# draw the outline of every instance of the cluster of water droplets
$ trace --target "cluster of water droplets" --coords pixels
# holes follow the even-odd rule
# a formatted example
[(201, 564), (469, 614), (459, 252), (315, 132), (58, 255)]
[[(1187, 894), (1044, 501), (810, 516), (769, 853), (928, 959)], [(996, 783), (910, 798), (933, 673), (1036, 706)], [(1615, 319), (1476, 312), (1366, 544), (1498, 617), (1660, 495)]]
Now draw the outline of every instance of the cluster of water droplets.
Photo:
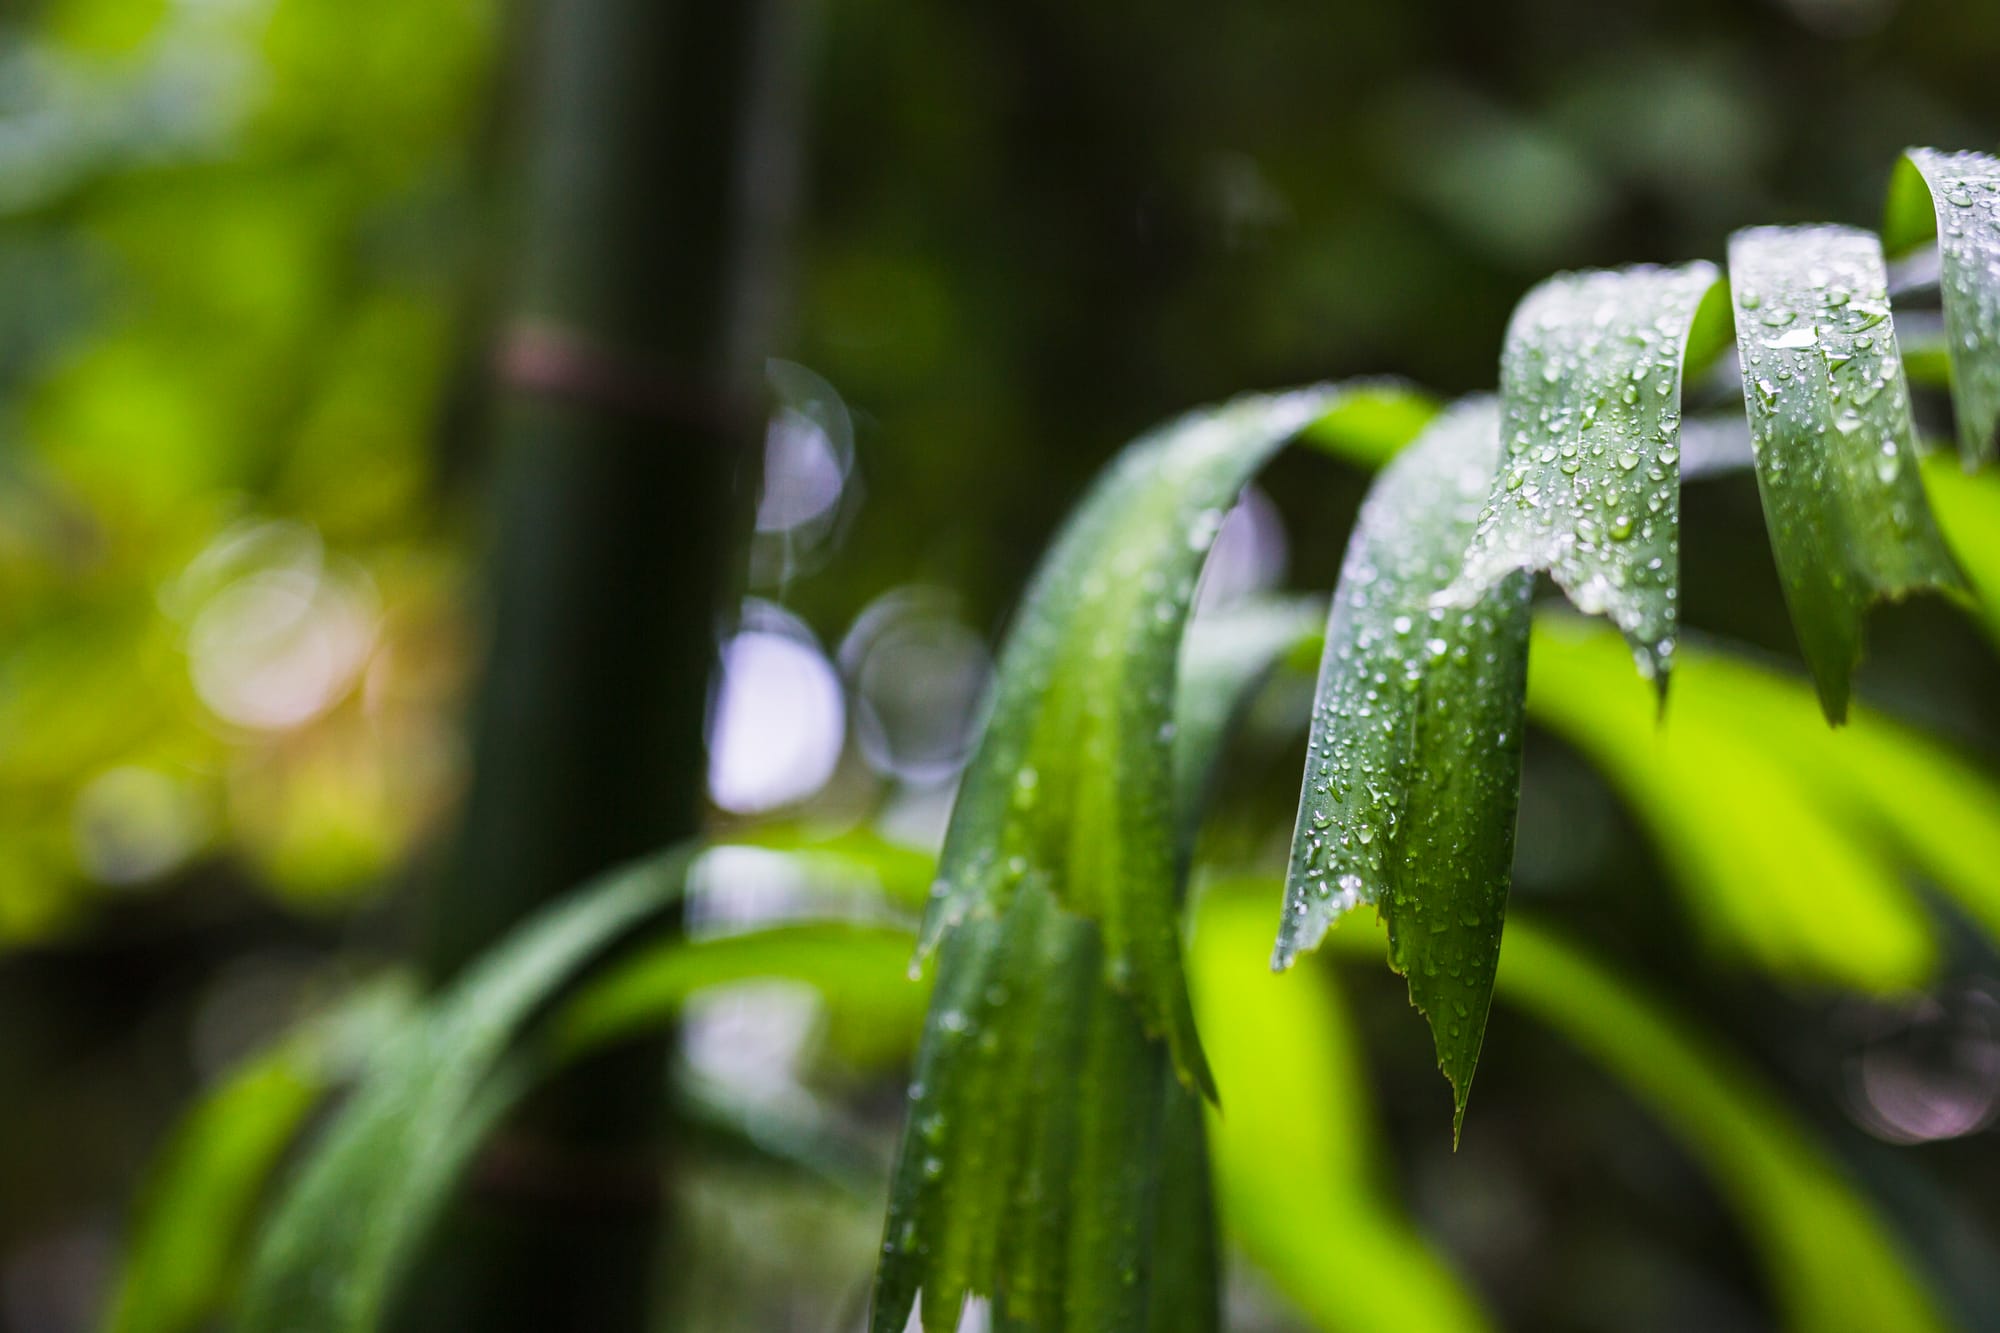
[(1925, 584), (1953, 582), (1951, 564), (1931, 523), (1916, 465), (1914, 424), (1891, 312), (1882, 246), (1873, 233), (1839, 226), (1759, 227), (1736, 233), (1730, 244), (1730, 277), (1746, 409), (1772, 544), (1797, 632), (1831, 717), (1844, 717), (1849, 677), (1859, 653), (1862, 615), (1870, 601)]
[(1644, 267), (1558, 275), (1532, 290), (1511, 320), (1501, 360), (1503, 458), (1451, 600), (1463, 605), (1513, 571), (1546, 569), (1582, 611), (1608, 615), (1632, 643), (1643, 673), (1664, 681), (1677, 628), (1680, 387), (1688, 332), (1699, 306), (1717, 278), (1714, 266), (1701, 261), (1678, 268)]
[(2000, 159), (1978, 152), (1949, 153), (1920, 147), (1907, 154), (1930, 188), (1936, 216), (1941, 290), (1949, 342), (1953, 395), (1962, 454), (1968, 466), (1994, 457), (2000, 449)]
[[(1485, 667), (1494, 654), (1496, 604), (1487, 599), (1464, 608), (1436, 598), (1459, 574), (1464, 551), (1486, 498), (1497, 452), (1495, 404), (1484, 398), (1456, 406), (1389, 465), (1372, 489), (1351, 536), (1329, 621), (1310, 730), (1306, 769), (1291, 854), (1286, 903), (1273, 962), (1282, 967), (1318, 942), (1334, 919), (1359, 905), (1377, 903), (1393, 882), (1389, 860), (1402, 843), (1413, 761), (1413, 725), (1420, 706), (1440, 713), (1459, 708), (1477, 733), (1479, 705), (1425, 690), (1426, 679), (1446, 665)], [(1460, 750), (1474, 754), (1519, 738), (1481, 733), (1460, 737)]]

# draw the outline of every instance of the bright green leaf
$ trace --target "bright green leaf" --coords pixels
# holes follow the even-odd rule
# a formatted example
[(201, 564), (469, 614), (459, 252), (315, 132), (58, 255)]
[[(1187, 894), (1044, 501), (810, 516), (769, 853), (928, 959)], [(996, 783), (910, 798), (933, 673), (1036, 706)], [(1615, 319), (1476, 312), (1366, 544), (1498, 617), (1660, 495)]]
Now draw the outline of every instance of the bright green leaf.
[(1953, 587), (1959, 582), (1930, 514), (1918, 470), (1908, 388), (1901, 368), (1880, 244), (1872, 234), (1851, 228), (1820, 226), (1745, 229), (1730, 239), (1729, 266), (1745, 399), (1766, 518), (1791, 617), (1829, 721), (1846, 717), (1851, 674), (1860, 657), (1863, 614), (1871, 603), (1926, 587)]
[(1379, 468), (1417, 437), (1441, 410), (1438, 400), (1427, 392), (1396, 380), (1383, 380), (1346, 383), (1332, 405), (1301, 434), (1300, 443), (1367, 468)]
[(2000, 159), (1978, 152), (1947, 153), (1928, 148), (1913, 148), (1900, 160), (1891, 184), (1885, 238), (1893, 254), (1935, 238), (1939, 244), (1940, 278), (1961, 457), (1968, 469), (1993, 458), (2000, 445)]
[(672, 1018), (695, 991), (750, 980), (789, 980), (863, 1004), (879, 1023), (915, 1030), (924, 995), (908, 982), (907, 963), (913, 935), (896, 925), (843, 922), (800, 922), (702, 940), (673, 939), (634, 953), (591, 981), (563, 1006), (551, 1025), (550, 1053), (560, 1060), (573, 1058), (625, 1037), (656, 1029)]
[(2000, 647), (2000, 474), (1989, 471), (1969, 475), (1938, 453), (1923, 459), (1922, 478), (1937, 523), (1960, 568), (1964, 571), (1989, 637)]
[[(1691, 902), (1693, 925), (1712, 945), (1790, 977), (1880, 991), (1904, 990), (1925, 980), (1935, 961), (1934, 927), (1906, 884), (1886, 841), (1810, 786), (1800, 751), (1775, 741), (1771, 729), (1785, 713), (1766, 699), (1753, 721), (1729, 706), (1737, 684), (1709, 668), (1715, 655), (1691, 652), (1678, 682), (1675, 707), (1660, 719), (1651, 692), (1632, 679), (1617, 637), (1576, 617), (1543, 616), (1535, 622), (1528, 700), (1529, 716), (1580, 749), (1621, 793), (1654, 840), (1663, 861)], [(1800, 682), (1786, 682), (1790, 709), (1803, 712), (1814, 738), (1850, 743), (1868, 728), (1862, 717), (1838, 734), (1823, 726), (1810, 691)]]
[(1484, 1030), (1508, 890), (1519, 779), (1530, 581), (1516, 571), (1469, 609), (1436, 602), (1457, 574), (1498, 458), (1495, 405), (1479, 399), (1452, 409), (1383, 471), (1364, 506), (1349, 545), (1327, 630), (1274, 964), (1283, 968), (1318, 942), (1335, 919), (1358, 904), (1375, 903), (1389, 926), (1393, 966), (1408, 979), (1412, 1001), (1427, 1017), (1461, 1119)]
[[(1378, 1333), (1383, 1330), (1465, 1333), (1489, 1327), (1474, 1297), (1411, 1224), (1387, 1186), (1382, 1167), (1385, 1152), (1372, 1112), (1372, 1095), (1359, 1041), (1330, 976), (1312, 966), (1278, 978), (1261, 965), (1261, 942), (1268, 937), (1268, 883), (1259, 879), (1250, 892), (1215, 883), (1202, 891), (1190, 957), (1197, 1007), (1204, 1028), (1230, 1037), (1215, 1047), (1215, 1070), (1227, 1110), (1209, 1118), (1225, 1229), (1260, 1270), (1317, 1328), (1331, 1333)], [(1351, 932), (1356, 940), (1375, 941), (1373, 933)]]
[(1664, 694), (1677, 634), (1680, 391), (1691, 329), (1702, 326), (1702, 352), (1714, 341), (1715, 318), (1698, 320), (1706, 299), (1718, 291), (1715, 266), (1700, 261), (1673, 269), (1647, 267), (1558, 275), (1528, 293), (1510, 321), (1501, 360), (1501, 434), (1503, 459), (1466, 559), (1458, 597), (1466, 601), (1516, 570), (1547, 570), (1576, 606), (1589, 614), (1608, 614), (1631, 644), (1642, 672)]

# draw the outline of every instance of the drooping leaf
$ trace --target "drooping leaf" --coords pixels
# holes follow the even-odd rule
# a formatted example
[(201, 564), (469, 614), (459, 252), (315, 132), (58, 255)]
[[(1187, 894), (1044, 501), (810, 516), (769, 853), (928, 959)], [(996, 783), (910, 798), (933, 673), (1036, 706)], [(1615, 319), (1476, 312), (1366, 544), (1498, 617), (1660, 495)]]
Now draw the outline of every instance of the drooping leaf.
[(1840, 226), (1740, 230), (1730, 239), (1729, 264), (1740, 364), (1764, 511), (1791, 618), (1829, 721), (1845, 720), (1852, 671), (1860, 659), (1863, 614), (1871, 603), (1926, 587), (1955, 587), (1959, 580), (1930, 515), (1918, 470), (1913, 421), (1889, 303), (1887, 276), (1879, 243), (1871, 233)]
[[(900, 1333), (919, 1297), (926, 1330), (954, 1330), (967, 1295), (990, 1296), (996, 1326), (1114, 1333), (1215, 1328), (1219, 1317), (1209, 1193), (1200, 1164), (1202, 1123), (1195, 1093), (1175, 1078), (1165, 1043), (1148, 1035), (1130, 999), (1106, 984), (1099, 927), (1065, 910), (1037, 879), (1013, 886), (998, 909), (969, 913), (938, 947), (935, 988), (910, 1090), (911, 1104), (894, 1171), (871, 1323), (874, 1333)], [(1251, 610), (1199, 621), (1182, 647), (1172, 726), (1173, 819), (1168, 828), (1169, 909), (1175, 911), (1199, 805), (1237, 700), (1308, 625), (1296, 612)]]
[(1454, 1089), (1455, 1125), (1462, 1116), (1486, 1020), (1511, 870), (1515, 807), (1518, 801), (1530, 586), (1527, 574), (1515, 571), (1469, 608), (1436, 601), (1454, 578), (1487, 494), (1498, 453), (1495, 404), (1479, 399), (1453, 408), (1389, 465), (1370, 492), (1350, 541), (1327, 629), (1274, 965), (1283, 968), (1318, 942), (1335, 919), (1358, 904), (1375, 903), (1389, 926), (1393, 964), (1408, 980), (1412, 1001), (1430, 1021), (1441, 1067)]
[(106, 1333), (188, 1333), (207, 1326), (226, 1308), (240, 1273), (257, 1206), (280, 1160), (316, 1104), (377, 1044), (408, 1019), (412, 998), (401, 986), (386, 984), (367, 988), (243, 1064), (210, 1091), (183, 1117), (151, 1173), (129, 1251), (121, 1265), (105, 1323)]
[(1685, 363), (1700, 364), (1722, 328), (1721, 318), (1701, 318), (1704, 306), (1722, 310), (1714, 265), (1698, 262), (1681, 267), (1559, 274), (1530, 291), (1510, 320), (1501, 359), (1501, 461), (1454, 596), (1465, 602), (1516, 570), (1547, 570), (1579, 610), (1609, 616), (1631, 644), (1642, 673), (1664, 694), (1677, 633), (1680, 391)]
[[(1810, 688), (1796, 679), (1740, 705), (1742, 663), (1725, 673), (1716, 654), (1690, 651), (1677, 685), (1676, 706), (1660, 719), (1650, 692), (1632, 679), (1617, 637), (1574, 616), (1539, 616), (1533, 634), (1528, 716), (1573, 744), (1602, 772), (1630, 805), (1690, 904), (1692, 925), (1713, 947), (1790, 977), (1884, 993), (1920, 984), (1936, 962), (1934, 930), (1879, 829), (1825, 798), (1813, 784), (1828, 755), (1848, 755), (1875, 727), (1863, 714), (1837, 734), (1823, 726)], [(1788, 713), (1810, 724), (1777, 737)]]
[(1993, 458), (2000, 447), (2000, 159), (1978, 152), (1949, 153), (1929, 148), (1911, 148), (1900, 161), (1891, 184), (1885, 240), (1892, 255), (1935, 238), (1939, 245), (1940, 281), (1961, 457), (1968, 470)]
[(976, 915), (997, 921), (1023, 885), (1038, 885), (1063, 909), (1098, 923), (1105, 973), (1114, 988), (1131, 996), (1147, 1030), (1165, 1034), (1180, 1076), (1197, 1088), (1210, 1088), (1187, 1001), (1175, 907), (1171, 726), (1177, 651), (1200, 566), (1231, 501), (1271, 453), (1335, 403), (1337, 391), (1323, 388), (1247, 398), (1177, 419), (1126, 448), (1065, 527), (1034, 580), (1003, 655), (990, 720), (958, 795), (923, 936), (926, 951)]
[[(1201, 894), (1190, 957), (1198, 1013), (1206, 1030), (1229, 1035), (1215, 1046), (1215, 1068), (1226, 1110), (1209, 1118), (1224, 1228), (1251, 1261), (1317, 1328), (1328, 1333), (1378, 1333), (1382, 1330), (1470, 1333), (1490, 1327), (1473, 1295), (1413, 1226), (1383, 1181), (1384, 1149), (1373, 1114), (1371, 1090), (1357, 1035), (1329, 974), (1310, 965), (1280, 978), (1261, 965), (1261, 942), (1268, 938), (1269, 882), (1209, 883)], [(1379, 949), (1378, 935), (1340, 931)]]
[(480, 1138), (520, 1091), (519, 1080), (499, 1068), (519, 1029), (586, 960), (681, 893), (689, 855), (678, 849), (594, 881), (527, 922), (472, 969), (413, 1026), (397, 1034), (290, 1185), (265, 1228), (248, 1276), (237, 1325), (245, 1333), (367, 1333), (378, 1327), (396, 1282)]

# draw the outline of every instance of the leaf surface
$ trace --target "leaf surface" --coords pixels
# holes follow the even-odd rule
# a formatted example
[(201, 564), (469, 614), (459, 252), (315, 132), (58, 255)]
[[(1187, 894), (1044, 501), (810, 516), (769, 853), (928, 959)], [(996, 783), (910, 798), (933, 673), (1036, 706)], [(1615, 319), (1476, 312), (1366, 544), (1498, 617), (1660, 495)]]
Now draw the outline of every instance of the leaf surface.
[(1718, 283), (1715, 266), (1700, 261), (1678, 268), (1645, 267), (1557, 275), (1533, 289), (1514, 312), (1506, 336), (1500, 366), (1502, 458), (1454, 596), (1465, 603), (1516, 570), (1546, 570), (1581, 611), (1608, 615), (1630, 642), (1641, 671), (1663, 695), (1677, 635), (1680, 399), (1684, 365), (1706, 355), (1720, 320), (1697, 320)]
[(1454, 1089), (1455, 1123), (1462, 1117), (1489, 1006), (1509, 882), (1519, 781), (1530, 584), (1524, 572), (1510, 572), (1469, 608), (1441, 603), (1481, 513), (1498, 455), (1496, 406), (1488, 398), (1453, 407), (1384, 470), (1366, 501), (1349, 544), (1326, 633), (1274, 965), (1283, 968), (1318, 942), (1338, 916), (1360, 904), (1375, 904), (1390, 928), (1393, 962), (1431, 1026), (1441, 1067)]
[(1845, 720), (1852, 672), (1860, 659), (1863, 616), (1869, 605), (1926, 587), (1957, 587), (1959, 580), (1931, 516), (1920, 478), (1908, 388), (1901, 365), (1880, 244), (1872, 234), (1843, 226), (1761, 227), (1735, 233), (1729, 247), (1730, 280), (1745, 400), (1767, 525), (1792, 620), (1829, 721)]
[(1280, 446), (1336, 403), (1338, 392), (1325, 388), (1245, 398), (1179, 418), (1130, 445), (1101, 478), (1043, 561), (1003, 652), (991, 715), (954, 807), (922, 940), (925, 952), (973, 919), (1001, 920), (1022, 888), (1035, 887), (1061, 909), (1097, 923), (1102, 947), (1093, 949), (1112, 988), (1131, 996), (1145, 1030), (1165, 1035), (1179, 1075), (1198, 1090), (1212, 1090), (1193, 1024), (1182, 968), (1176, 896), (1172, 730), (1177, 654), (1201, 564), (1239, 490)]
[(1960, 454), (1968, 470), (1993, 459), (2000, 448), (2000, 160), (1980, 152), (1944, 152), (1929, 148), (1911, 148), (1899, 162), (1891, 184), (1885, 239), (1892, 254), (1935, 239), (1939, 247), (1940, 279)]
[[(1067, 911), (1036, 878), (1009, 887), (999, 907), (968, 913), (938, 946), (935, 988), (910, 1090), (910, 1108), (894, 1171), (871, 1323), (874, 1333), (900, 1333), (920, 1296), (925, 1330), (954, 1330), (968, 1295), (991, 1297), (996, 1326), (1103, 1333), (1213, 1329), (1220, 1318), (1201, 1118), (1195, 1093), (1175, 1078), (1166, 1043), (1148, 1035), (1135, 1005), (1106, 981), (1098, 924)], [(1295, 608), (1251, 609), (1198, 621), (1181, 650), (1172, 735), (1168, 909), (1175, 912), (1201, 799), (1238, 700), (1311, 625)]]

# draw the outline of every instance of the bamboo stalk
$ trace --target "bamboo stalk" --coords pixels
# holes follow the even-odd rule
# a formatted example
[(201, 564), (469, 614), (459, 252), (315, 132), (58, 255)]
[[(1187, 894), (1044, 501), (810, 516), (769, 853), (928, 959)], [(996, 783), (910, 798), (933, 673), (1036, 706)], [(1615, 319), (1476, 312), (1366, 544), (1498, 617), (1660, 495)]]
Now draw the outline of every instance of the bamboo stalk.
[[(695, 832), (705, 771), (703, 718), (718, 625), (733, 596), (757, 453), (762, 347), (772, 303), (770, 249), (789, 195), (788, 79), (797, 49), (789, 0), (547, 0), (525, 51), (534, 81), (513, 222), (518, 242), (497, 365), (493, 427), (498, 489), (487, 666), (473, 717), (473, 776), (451, 865), (437, 900), (427, 962), (434, 977), (449, 976), (539, 905), (602, 868)], [(546, 1092), (495, 1146), (398, 1321), (414, 1328), (625, 1331), (644, 1327), (662, 1243), (666, 1046), (659, 1043), (605, 1057)]]

